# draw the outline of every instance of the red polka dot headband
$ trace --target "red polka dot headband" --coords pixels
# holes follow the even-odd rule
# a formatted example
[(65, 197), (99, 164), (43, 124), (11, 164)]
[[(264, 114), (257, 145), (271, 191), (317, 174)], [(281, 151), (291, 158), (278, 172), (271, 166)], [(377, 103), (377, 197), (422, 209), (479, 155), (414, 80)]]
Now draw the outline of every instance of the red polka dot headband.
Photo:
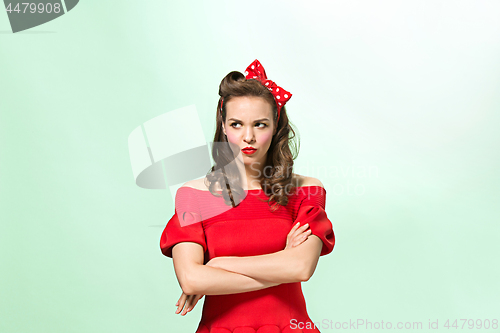
[[(266, 87), (270, 90), (273, 95), (277, 105), (277, 115), (278, 113), (277, 121), (279, 120), (280, 110), (291, 97), (292, 95), (291, 93), (278, 86), (274, 81), (268, 80), (264, 69), (260, 62), (256, 59), (249, 65), (245, 71), (246, 79), (256, 79), (262, 83)], [(223, 101), (221, 97), (221, 105), (220, 107), (222, 111), (222, 105)]]

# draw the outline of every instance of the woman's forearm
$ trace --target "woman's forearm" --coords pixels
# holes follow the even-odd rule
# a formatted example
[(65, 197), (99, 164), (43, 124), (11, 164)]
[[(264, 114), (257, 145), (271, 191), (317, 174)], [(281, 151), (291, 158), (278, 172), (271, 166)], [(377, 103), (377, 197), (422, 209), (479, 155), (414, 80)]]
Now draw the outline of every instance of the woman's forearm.
[(187, 294), (219, 295), (240, 293), (263, 289), (274, 286), (279, 285), (279, 283), (254, 278), (222, 269), (205, 265), (196, 265), (191, 268), (188, 277), (187, 290), (182, 290)]
[(238, 273), (256, 279), (268, 281), (276, 283), (290, 283), (304, 281), (306, 277), (305, 269), (299, 254), (296, 252), (297, 248), (282, 250), (277, 252), (263, 255), (240, 257), (218, 257), (213, 259), (212, 265), (217, 268), (221, 268), (230, 272)]

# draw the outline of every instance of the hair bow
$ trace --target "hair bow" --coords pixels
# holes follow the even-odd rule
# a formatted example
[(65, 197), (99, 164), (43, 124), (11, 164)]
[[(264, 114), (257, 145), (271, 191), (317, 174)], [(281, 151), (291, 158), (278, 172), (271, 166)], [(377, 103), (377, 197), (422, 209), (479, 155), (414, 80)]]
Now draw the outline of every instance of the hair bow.
[[(291, 98), (292, 94), (281, 87), (271, 80), (268, 79), (263, 66), (261, 64), (256, 58), (246, 69), (245, 72), (246, 79), (256, 79), (262, 83), (266, 87), (270, 90), (273, 95), (277, 105), (277, 122), (280, 116), (280, 111), (287, 101)], [(221, 103), (221, 109), (222, 107), (222, 101)]]

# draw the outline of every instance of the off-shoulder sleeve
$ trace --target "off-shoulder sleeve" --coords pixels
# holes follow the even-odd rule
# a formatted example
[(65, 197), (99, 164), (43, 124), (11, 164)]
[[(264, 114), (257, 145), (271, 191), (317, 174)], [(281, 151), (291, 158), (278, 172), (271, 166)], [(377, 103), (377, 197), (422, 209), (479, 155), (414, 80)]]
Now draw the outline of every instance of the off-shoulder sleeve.
[(197, 206), (196, 190), (190, 188), (182, 187), (177, 192), (175, 200), (175, 212), (171, 219), (168, 222), (162, 233), (160, 241), (160, 247), (163, 254), (168, 257), (172, 258), (172, 249), (175, 244), (182, 242), (194, 242), (203, 246), (204, 253), (207, 249), (206, 240), (198, 205)]
[(297, 214), (296, 221), (300, 222), (300, 226), (309, 223), (309, 228), (311, 229), (311, 233), (319, 237), (323, 241), (323, 246), (320, 255), (321, 256), (328, 254), (333, 251), (335, 243), (335, 237), (332, 224), (327, 215), (325, 210), (326, 198), (326, 190), (320, 186), (314, 186), (305, 193), (304, 198), (301, 202)]

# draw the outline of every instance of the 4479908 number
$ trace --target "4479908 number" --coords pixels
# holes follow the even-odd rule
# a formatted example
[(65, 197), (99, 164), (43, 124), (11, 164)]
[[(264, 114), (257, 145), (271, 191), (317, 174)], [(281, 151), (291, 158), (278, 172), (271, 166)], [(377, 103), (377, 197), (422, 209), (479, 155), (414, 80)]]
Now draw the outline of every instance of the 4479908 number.
[[(19, 13), (61, 13), (61, 3), (52, 3), (48, 2), (48, 3), (41, 3), (35, 4), (37, 3), (18, 3), (13, 9), (11, 3), (7, 4), (6, 11), (9, 13), (15, 12)], [(24, 5), (24, 9), (20, 8)], [(29, 7), (29, 11), (27, 11)]]
[[(455, 319), (450, 325), (450, 319), (448, 319), (443, 326), (449, 329), (451, 328), (458, 329), (462, 329), (466, 328), (471, 329), (498, 329), (498, 319), (476, 319), (478, 320), (470, 319)], [(459, 322), (461, 322), (461, 328)], [(467, 324), (467, 327), (464, 326)]]

